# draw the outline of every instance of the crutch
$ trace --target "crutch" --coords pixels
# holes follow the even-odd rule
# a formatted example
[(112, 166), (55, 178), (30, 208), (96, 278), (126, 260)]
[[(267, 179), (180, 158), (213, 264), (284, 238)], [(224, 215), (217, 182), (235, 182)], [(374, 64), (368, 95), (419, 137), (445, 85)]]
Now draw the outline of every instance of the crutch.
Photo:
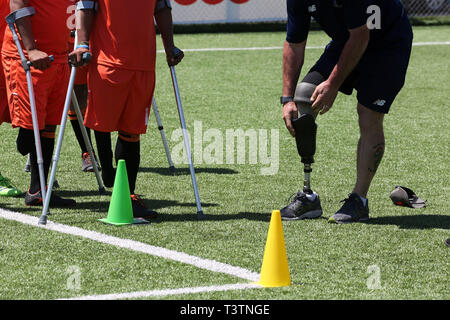
[(170, 66), (170, 70), (172, 79), (173, 86), (177, 104), (180, 121), (181, 124), (186, 152), (189, 163), (191, 178), (194, 190), (194, 192), (197, 208), (197, 215), (198, 219), (202, 220), (205, 218), (202, 209), (198, 190), (195, 172), (193, 164), (191, 152), (186, 126), (182, 104), (179, 90), (178, 83), (174, 66)]
[(172, 160), (168, 144), (166, 138), (163, 125), (161, 121), (158, 109), (156, 103), (154, 96), (152, 99), (152, 106), (157, 122), (159, 131), (160, 131), (161, 136), (165, 150), (167, 158), (169, 165), (169, 172), (173, 175), (175, 175), (175, 167)]
[[(26, 164), (24, 168), (24, 172), (30, 172), (31, 170), (30, 156), (28, 153), (27, 160)], [(60, 187), (58, 181), (55, 179), (53, 186), (54, 188), (58, 188)]]
[[(32, 65), (32, 63), (26, 59), (17, 33), (15, 27), (15, 22), (20, 19), (25, 17), (34, 15), (36, 10), (32, 7), (25, 7), (11, 13), (6, 17), (6, 21), (12, 33), (13, 39), (18, 50), (22, 64), (26, 74), (29, 97), (32, 116), (32, 120), (36, 152), (39, 173), (42, 199), (45, 199), (46, 195), (46, 189), (44, 171), (43, 160), (39, 128), (35, 100), (32, 78), (30, 69)], [(48, 57), (52, 60), (52, 56)]]
[(83, 136), (84, 142), (86, 146), (93, 163), (93, 169), (98, 183), (99, 189), (99, 194), (104, 194), (106, 191), (101, 178), (98, 165), (94, 153), (93, 148), (89, 139), (87, 131), (84, 124), (83, 116), (80, 109), (77, 98), (74, 90), (72, 90), (72, 98), (71, 98), (73, 106), (77, 115), (79, 125)]
[[(44, 202), (42, 214), (38, 223), (45, 225), (47, 222), (47, 218), (49, 211), (49, 207), (52, 189), (55, 178), (57, 165), (59, 160), (66, 123), (71, 101), (74, 101), (74, 108), (76, 112), (85, 143), (88, 149), (91, 159), (95, 160), (90, 142), (86, 130), (82, 121), (81, 113), (76, 96), (73, 90), (76, 73), (76, 67), (72, 65), (68, 88), (65, 100), (63, 112), (61, 119), (60, 129), (57, 142), (56, 150), (53, 159), (53, 163), (49, 183), (49, 189)], [(96, 163), (93, 166), (99, 186), (100, 195), (106, 192), (102, 181), (100, 177)], [(87, 52), (83, 54), (82, 59), (88, 62), (91, 58), (90, 53)], [(77, 41), (77, 37), (75, 33), (75, 39), (74, 46), (76, 46)]]

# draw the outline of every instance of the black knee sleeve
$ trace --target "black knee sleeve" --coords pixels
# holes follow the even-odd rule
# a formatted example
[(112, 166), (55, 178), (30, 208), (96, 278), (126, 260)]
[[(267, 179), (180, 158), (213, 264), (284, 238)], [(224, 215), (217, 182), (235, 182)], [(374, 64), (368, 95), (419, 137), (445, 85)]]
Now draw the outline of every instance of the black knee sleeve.
[(34, 138), (34, 134), (33, 130), (26, 129), (22, 128), (19, 128), (19, 131), (18, 136), (16, 140), (17, 149), (23, 156), (28, 154), (32, 151), (35, 146)]
[(323, 76), (316, 71), (314, 71), (307, 74), (303, 80), (297, 86), (295, 94), (294, 101), (298, 103), (303, 103), (311, 105), (310, 99), (315, 90), (317, 86), (325, 80)]

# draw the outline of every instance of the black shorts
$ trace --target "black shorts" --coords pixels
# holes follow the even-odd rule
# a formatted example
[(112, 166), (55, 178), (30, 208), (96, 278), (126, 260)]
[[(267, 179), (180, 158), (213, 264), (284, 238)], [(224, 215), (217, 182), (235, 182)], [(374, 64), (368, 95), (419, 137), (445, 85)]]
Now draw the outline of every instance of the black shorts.
[[(368, 48), (355, 68), (343, 83), (339, 90), (343, 93), (348, 95), (352, 94), (354, 88), (357, 92), (357, 99), (359, 103), (368, 108), (381, 113), (388, 113), (391, 105), (404, 84), (410, 57), (412, 44), (412, 31), (408, 21), (406, 27), (406, 34), (400, 39), (384, 47), (378, 48)], [(345, 43), (338, 43), (331, 41), (327, 46), (323, 54), (309, 72), (317, 71), (326, 79), (328, 78), (338, 61)]]

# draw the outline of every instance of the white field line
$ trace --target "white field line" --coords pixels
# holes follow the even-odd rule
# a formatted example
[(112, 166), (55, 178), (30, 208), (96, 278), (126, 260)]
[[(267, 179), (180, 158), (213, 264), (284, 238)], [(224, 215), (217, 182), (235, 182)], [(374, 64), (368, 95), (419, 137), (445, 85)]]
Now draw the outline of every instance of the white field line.
[(172, 295), (179, 295), (200, 293), (207, 292), (227, 291), (234, 290), (241, 290), (257, 288), (261, 288), (261, 286), (257, 284), (245, 283), (241, 283), (237, 284), (231, 284), (216, 286), (192, 287), (172, 289), (164, 289), (160, 290), (144, 291), (124, 293), (120, 293), (100, 295), (83, 296), (65, 299), (57, 299), (60, 300), (107, 300), (128, 299), (132, 299), (150, 297), (157, 297)]
[(18, 222), (40, 228), (80, 237), (122, 248), (151, 255), (194, 266), (201, 269), (216, 272), (233, 276), (250, 281), (255, 282), (259, 281), (259, 274), (249, 270), (223, 263), (190, 255), (180, 252), (159, 247), (128, 239), (124, 239), (97, 232), (48, 221), (46, 226), (38, 225), (38, 218), (30, 215), (0, 209), (0, 218)]
[[(280, 50), (284, 47), (280, 46), (271, 46), (269, 47), (238, 47), (232, 48), (234, 47), (222, 48), (203, 48), (181, 49), (185, 52), (212, 52), (235, 51), (252, 51), (275, 50)], [(445, 41), (441, 42), (417, 42), (413, 43), (413, 46), (431, 46), (446, 45), (450, 45), (450, 41)], [(321, 46), (306, 46), (306, 49), (324, 49), (325, 45)], [(164, 50), (158, 50), (157, 53), (164, 53)]]

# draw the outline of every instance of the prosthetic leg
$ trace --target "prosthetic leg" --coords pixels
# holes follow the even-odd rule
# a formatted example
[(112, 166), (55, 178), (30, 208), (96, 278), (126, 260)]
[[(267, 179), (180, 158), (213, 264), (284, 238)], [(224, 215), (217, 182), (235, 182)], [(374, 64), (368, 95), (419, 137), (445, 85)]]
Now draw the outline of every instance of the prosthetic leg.
[(298, 153), (304, 166), (304, 180), (303, 193), (312, 194), (310, 178), (312, 170), (312, 163), (314, 163), (314, 157), (316, 150), (316, 143), (317, 125), (315, 121), (315, 115), (312, 109), (312, 104), (310, 99), (316, 88), (319, 84), (325, 80), (321, 74), (317, 72), (310, 72), (297, 87), (296, 90), (294, 100), (298, 109), (298, 118), (293, 120), (293, 125), (297, 136), (295, 136)]
[(295, 138), (298, 153), (304, 166), (304, 182), (302, 191), (299, 190), (289, 205), (281, 209), (281, 216), (283, 220), (296, 220), (317, 218), (322, 215), (322, 210), (319, 195), (311, 189), (311, 179), (312, 165), (314, 162), (314, 157), (316, 150), (316, 143), (317, 125), (315, 121), (315, 117), (310, 99), (317, 85), (323, 81), (323, 77), (318, 72), (314, 72), (307, 75), (305, 78), (297, 87), (294, 99), (299, 113), (297, 119), (293, 119), (292, 123), (295, 130)]
[(296, 134), (295, 138), (298, 152), (301, 158), (301, 161), (304, 165), (304, 181), (303, 192), (308, 194), (312, 194), (313, 192), (311, 188), (310, 176), (312, 171), (312, 163), (314, 163), (314, 156), (316, 149), (316, 141), (317, 125), (314, 118), (311, 114), (303, 114), (297, 119), (293, 120), (293, 124)]

